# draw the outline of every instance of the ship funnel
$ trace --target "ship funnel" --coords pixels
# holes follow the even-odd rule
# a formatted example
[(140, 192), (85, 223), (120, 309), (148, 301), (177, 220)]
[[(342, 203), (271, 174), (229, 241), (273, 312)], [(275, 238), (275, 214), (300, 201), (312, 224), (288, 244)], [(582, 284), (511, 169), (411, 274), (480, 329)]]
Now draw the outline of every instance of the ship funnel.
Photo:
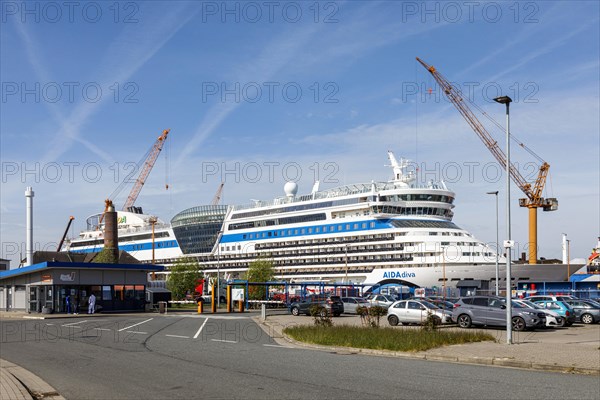
[(33, 264), (33, 201), (34, 193), (31, 187), (27, 187), (25, 192), (26, 202), (26, 256), (27, 260), (26, 262), (26, 266), (29, 266)]
[(564, 264), (568, 264), (568, 252), (567, 239), (567, 235), (566, 233), (562, 233), (562, 263)]

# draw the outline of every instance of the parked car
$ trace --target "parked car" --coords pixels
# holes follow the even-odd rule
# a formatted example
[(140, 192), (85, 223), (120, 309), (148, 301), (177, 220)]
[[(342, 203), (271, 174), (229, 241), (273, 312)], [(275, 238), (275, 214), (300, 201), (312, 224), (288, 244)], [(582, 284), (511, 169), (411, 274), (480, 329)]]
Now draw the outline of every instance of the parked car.
[(536, 300), (532, 302), (539, 305), (545, 309), (553, 311), (559, 314), (563, 319), (565, 323), (560, 326), (570, 326), (574, 323), (576, 319), (574, 310), (566, 303), (562, 301), (554, 300)]
[(370, 294), (370, 295), (366, 297), (366, 300), (374, 306), (379, 306), (383, 307), (387, 309), (390, 306), (395, 302), (397, 301), (394, 297), (390, 295), (376, 294)]
[[(452, 313), (452, 321), (457, 323), (462, 328), (468, 328), (474, 325), (499, 326), (506, 326), (506, 300), (502, 298), (494, 296), (474, 296), (470, 297), (463, 297), (458, 300)], [(515, 303), (512, 306), (512, 322), (513, 330), (518, 331), (540, 327), (546, 324), (545, 314), (542, 310), (537, 311), (529, 308), (522, 307)]]
[(574, 300), (578, 300), (578, 298), (570, 295), (535, 295), (527, 297), (523, 300), (528, 300), (533, 302), (545, 300), (552, 301), (561, 301)]
[(372, 304), (367, 300), (361, 297), (341, 297), (341, 299), (344, 304), (344, 313), (351, 314), (357, 314), (357, 307), (364, 306), (368, 307)]
[(600, 305), (594, 301), (586, 300), (567, 300), (566, 302), (573, 310), (575, 314), (576, 320), (577, 320), (585, 324), (592, 324), (600, 321)]
[(565, 321), (559, 314), (554, 311), (544, 308), (539, 305), (527, 300), (519, 299), (514, 299), (513, 302), (525, 307), (527, 307), (538, 310), (542, 310), (546, 315), (546, 327), (557, 326), (565, 326)]
[(432, 314), (436, 324), (451, 323), (452, 321), (450, 312), (441, 309), (429, 302), (424, 300), (403, 300), (393, 303), (388, 309), (387, 319), (390, 325), (395, 326), (399, 323), (406, 325), (413, 323), (420, 324), (426, 321), (429, 314)]
[(450, 301), (446, 300), (438, 299), (430, 299), (426, 301), (428, 301), (431, 303), (444, 310), (452, 312), (454, 307), (454, 303)]
[(292, 315), (297, 316), (301, 314), (310, 315), (310, 307), (317, 304), (322, 306), (326, 309), (327, 313), (336, 317), (340, 316), (344, 311), (344, 305), (339, 296), (311, 296), (302, 300), (293, 302), (290, 304), (289, 309)]

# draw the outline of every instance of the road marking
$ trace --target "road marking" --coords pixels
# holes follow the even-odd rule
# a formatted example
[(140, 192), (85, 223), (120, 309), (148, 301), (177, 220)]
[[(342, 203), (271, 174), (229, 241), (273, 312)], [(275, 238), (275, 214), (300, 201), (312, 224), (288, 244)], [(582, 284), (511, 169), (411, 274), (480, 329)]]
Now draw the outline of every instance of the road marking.
[(175, 335), (166, 334), (165, 336), (170, 337), (179, 338), (183, 338), (187, 339), (191, 338), (189, 336), (185, 336)]
[(103, 328), (94, 328), (95, 330), (106, 331), (111, 331), (111, 329)]
[(290, 349), (294, 349), (294, 347), (278, 345), (267, 344), (263, 344), (263, 346), (270, 347), (281, 348)]
[(154, 318), (151, 318), (146, 320), (135, 324), (118, 330), (120, 332), (131, 328), (142, 324), (147, 322), (153, 319)]
[(219, 342), (232, 343), (237, 343), (237, 341), (225, 340), (215, 339), (211, 339), (211, 341)]
[(87, 322), (87, 320), (83, 320), (83, 321), (76, 322), (68, 324), (60, 325), (64, 327), (71, 326), (79, 324), (86, 322)]
[(46, 325), (51, 326), (55, 325), (52, 323), (47, 323)]
[(208, 318), (206, 318), (204, 322), (194, 336), (193, 339), (196, 339), (200, 334), (202, 330), (206, 324), (208, 320)]
[(147, 332), (135, 331), (126, 331), (126, 333), (141, 334), (148, 334)]

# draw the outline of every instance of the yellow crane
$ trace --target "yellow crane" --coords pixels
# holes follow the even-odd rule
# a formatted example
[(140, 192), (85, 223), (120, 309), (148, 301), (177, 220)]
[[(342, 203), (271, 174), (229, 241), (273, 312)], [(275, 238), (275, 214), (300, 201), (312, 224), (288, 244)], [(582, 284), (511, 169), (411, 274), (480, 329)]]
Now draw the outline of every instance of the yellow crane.
[[(543, 198), (542, 196), (550, 166), (524, 145), (520, 143), (522, 147), (541, 161), (537, 178), (533, 184), (528, 183), (512, 163), (509, 166), (510, 177), (527, 197), (519, 199), (519, 206), (529, 208), (529, 264), (537, 264), (537, 209), (541, 208), (545, 211), (555, 211), (558, 207), (558, 200), (554, 198)], [(467, 122), (484, 143), (502, 167), (506, 170), (507, 160), (506, 154), (500, 149), (497, 141), (492, 137), (468, 106), (460, 90), (452, 84), (433, 67), (417, 57), (417, 61), (430, 72), (446, 96), (458, 110)], [(492, 120), (498, 126), (499, 124)]]

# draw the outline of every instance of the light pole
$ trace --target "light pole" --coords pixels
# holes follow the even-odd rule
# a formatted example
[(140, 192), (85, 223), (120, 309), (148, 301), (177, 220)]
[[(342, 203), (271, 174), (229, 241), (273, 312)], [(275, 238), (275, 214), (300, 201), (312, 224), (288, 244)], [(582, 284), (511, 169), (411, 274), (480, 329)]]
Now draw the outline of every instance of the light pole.
[(570, 281), (570, 244), (571, 240), (569, 239), (566, 240), (567, 244), (567, 265), (568, 269), (567, 280)]
[(486, 193), (490, 195), (495, 195), (496, 209), (496, 249), (495, 272), (495, 295), (499, 297), (499, 258), (498, 254), (499, 248), (499, 225), (498, 202), (498, 195), (499, 191), (495, 191)]
[(221, 246), (220, 244), (222, 233), (222, 231), (218, 231), (217, 242), (217, 290), (216, 294), (217, 300), (217, 308), (221, 307), (220, 306), (220, 250)]
[(511, 239), (511, 225), (510, 202), (510, 124), (509, 109), (512, 99), (508, 96), (503, 96), (493, 99), (497, 102), (506, 106), (506, 191), (506, 212), (507, 240), (503, 243), (506, 250), (506, 321), (507, 329), (506, 333), (507, 337), (507, 344), (512, 344), (512, 314), (511, 291), (512, 286), (511, 281), (511, 250), (514, 244)]

